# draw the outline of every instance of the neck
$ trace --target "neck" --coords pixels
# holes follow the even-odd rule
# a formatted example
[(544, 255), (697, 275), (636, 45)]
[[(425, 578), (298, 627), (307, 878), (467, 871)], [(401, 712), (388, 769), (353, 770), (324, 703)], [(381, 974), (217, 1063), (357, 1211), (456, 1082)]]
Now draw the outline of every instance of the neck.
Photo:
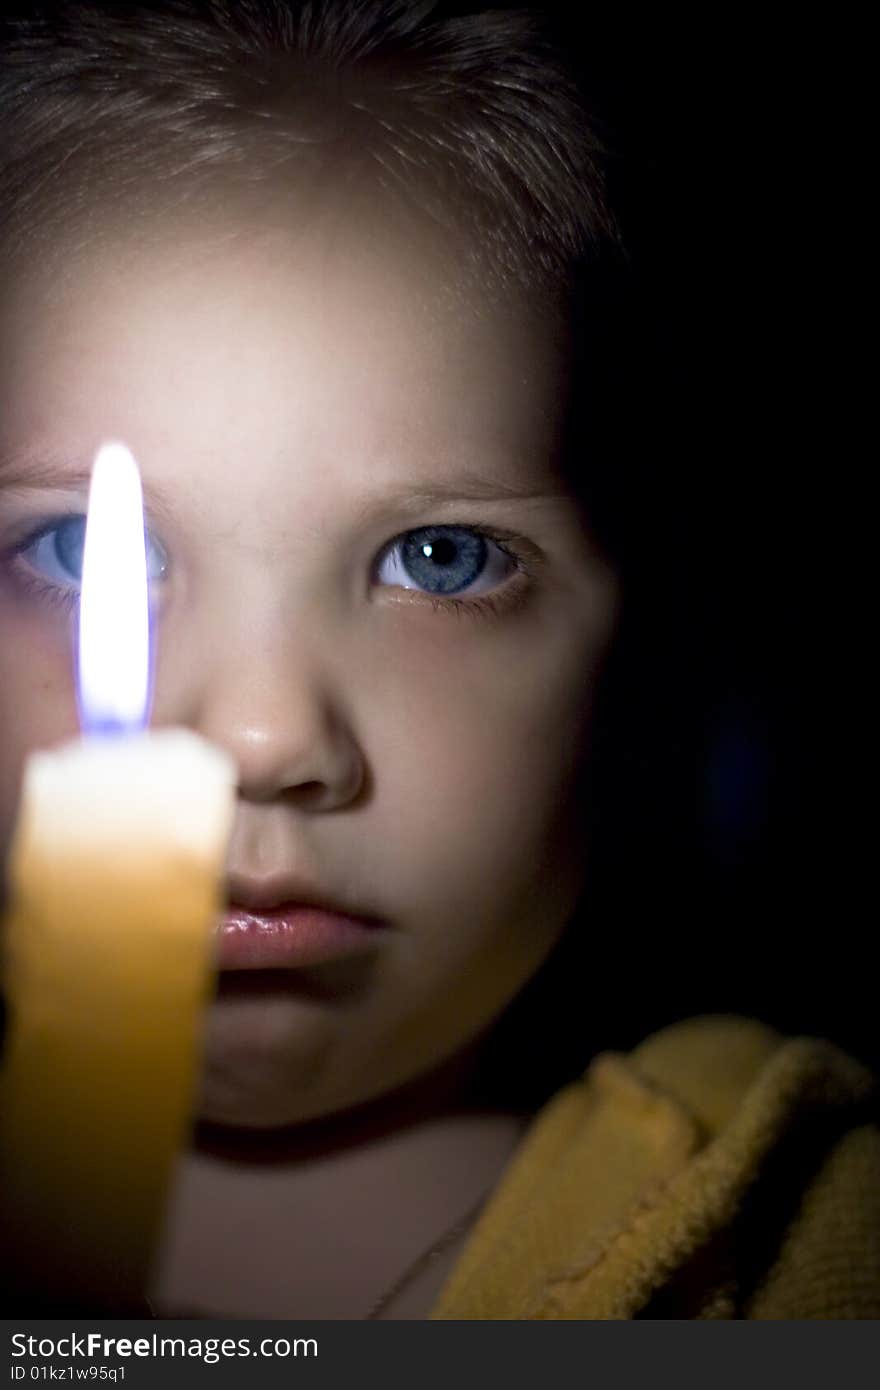
[[(527, 1117), (483, 1104), (478, 1083), (478, 1057), (472, 1052), (438, 1068), (428, 1077), (345, 1115), (269, 1133), (246, 1132), (201, 1126), (195, 1147), (179, 1171), (156, 1292), (160, 1306), (202, 1310), (200, 1316), (362, 1319), (420, 1254), (456, 1225), (496, 1183), (520, 1140)], [(390, 1316), (426, 1317), (439, 1289), (429, 1282), (445, 1273), (442, 1264), (406, 1292), (410, 1312), (400, 1312), (400, 1299)], [(357, 1259), (339, 1261), (340, 1250), (357, 1251)], [(453, 1260), (460, 1251), (451, 1248), (443, 1259)]]

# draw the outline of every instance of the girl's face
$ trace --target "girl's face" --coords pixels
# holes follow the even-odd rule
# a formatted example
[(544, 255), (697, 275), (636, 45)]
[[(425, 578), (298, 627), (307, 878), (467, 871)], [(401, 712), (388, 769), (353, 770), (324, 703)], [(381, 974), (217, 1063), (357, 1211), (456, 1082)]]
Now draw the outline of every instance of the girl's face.
[(475, 1039), (535, 972), (559, 937), (581, 888), (578, 777), (596, 671), (611, 629), (616, 592), (556, 471), (562, 412), (561, 363), (550, 333), (519, 308), (467, 310), (449, 294), (428, 255), (325, 235), (200, 235), (179, 230), (149, 242), (122, 239), (51, 272), (36, 265), (4, 295), (0, 323), (0, 849), (8, 856), (24, 760), (31, 751), (77, 735), (73, 662), (80, 526), (92, 457), (104, 439), (122, 439), (136, 455), (144, 484), (158, 632), (153, 725), (188, 725), (233, 755), (239, 770), (238, 808), (228, 859), (229, 884), (290, 879), (333, 905), (382, 921), (347, 954), (319, 965), (224, 971), (208, 1019), (201, 1116), (241, 1126), (278, 1125), (332, 1114), (420, 1077)]

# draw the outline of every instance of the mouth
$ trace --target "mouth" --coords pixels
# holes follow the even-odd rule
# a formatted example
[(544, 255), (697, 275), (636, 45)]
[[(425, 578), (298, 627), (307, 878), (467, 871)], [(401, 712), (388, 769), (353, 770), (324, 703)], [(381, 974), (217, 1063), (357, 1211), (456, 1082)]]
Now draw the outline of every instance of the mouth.
[(230, 891), (228, 906), (216, 925), (218, 970), (258, 970), (270, 968), (286, 969), (317, 964), (362, 954), (373, 949), (386, 924), (375, 918), (360, 916), (312, 901), (288, 900), (271, 904), (256, 902), (258, 898), (271, 899), (272, 891), (243, 886)]

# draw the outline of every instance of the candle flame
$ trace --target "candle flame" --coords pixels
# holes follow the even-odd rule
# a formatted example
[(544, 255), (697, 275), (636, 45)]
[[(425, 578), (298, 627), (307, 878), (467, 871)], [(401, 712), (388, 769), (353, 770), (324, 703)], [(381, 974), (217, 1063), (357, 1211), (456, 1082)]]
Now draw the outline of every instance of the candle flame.
[(78, 690), (81, 726), (87, 734), (136, 732), (145, 726), (149, 678), (149, 599), (141, 483), (137, 465), (127, 446), (116, 442), (103, 445), (96, 455), (92, 471), (85, 536), (80, 598)]

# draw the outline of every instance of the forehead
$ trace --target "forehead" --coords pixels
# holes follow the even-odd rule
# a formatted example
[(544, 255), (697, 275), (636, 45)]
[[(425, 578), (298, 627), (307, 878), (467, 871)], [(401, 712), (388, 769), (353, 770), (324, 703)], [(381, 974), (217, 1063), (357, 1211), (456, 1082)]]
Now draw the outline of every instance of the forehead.
[(395, 233), (325, 224), (293, 234), (248, 223), (222, 222), (209, 226), (168, 224), (136, 238), (118, 230), (97, 245), (29, 267), (5, 293), (0, 314), (3, 447), (63, 451), (74, 444), (88, 452), (109, 435), (120, 435), (141, 453), (248, 458), (256, 451), (304, 451), (330, 468), (341, 460), (362, 470), (407, 469), (415, 482), (433, 479), (439, 467), (490, 462), (515, 484), (553, 466), (564, 400), (562, 351), (548, 317), (534, 312), (519, 299), (486, 301), (449, 282), (449, 267), (431, 248)]

